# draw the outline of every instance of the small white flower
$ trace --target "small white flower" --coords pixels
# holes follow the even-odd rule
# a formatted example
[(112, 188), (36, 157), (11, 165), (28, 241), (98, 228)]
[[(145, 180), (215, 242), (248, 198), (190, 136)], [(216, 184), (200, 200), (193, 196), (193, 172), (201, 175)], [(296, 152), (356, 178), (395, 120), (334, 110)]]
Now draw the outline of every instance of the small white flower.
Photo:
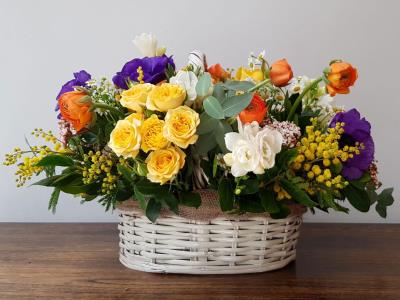
[(183, 87), (186, 91), (188, 98), (188, 100), (193, 101), (197, 98), (197, 94), (195, 88), (198, 81), (198, 79), (194, 73), (194, 72), (190, 71), (186, 71), (180, 70), (176, 75), (176, 76), (170, 78), (170, 83), (175, 84), (177, 84)]
[(319, 107), (328, 112), (333, 111), (334, 102), (335, 102), (334, 98), (329, 95), (330, 94), (326, 94), (322, 96), (318, 98), (319, 99), (315, 102), (315, 106)]
[(306, 86), (312, 82), (312, 79), (310, 79), (306, 76), (302, 75), (304, 76), (298, 76), (292, 79), (288, 87), (287, 87), (289, 94), (289, 95), (297, 93), (299, 93), (299, 94), (303, 91)]
[(224, 155), (224, 160), (227, 165), (231, 167), (231, 172), (234, 177), (238, 177), (246, 175), (249, 171), (255, 174), (263, 174), (266, 169), (272, 168), (275, 164), (275, 157), (281, 150), (283, 139), (282, 135), (278, 131), (267, 127), (260, 129), (258, 123), (254, 122), (244, 125), (238, 120), (238, 132), (232, 132), (225, 134), (225, 144), (230, 153)]
[(143, 33), (139, 35), (134, 38), (133, 42), (135, 46), (136, 46), (143, 56), (148, 57), (152, 57), (156, 56), (157, 52), (157, 41), (156, 36), (152, 34)]

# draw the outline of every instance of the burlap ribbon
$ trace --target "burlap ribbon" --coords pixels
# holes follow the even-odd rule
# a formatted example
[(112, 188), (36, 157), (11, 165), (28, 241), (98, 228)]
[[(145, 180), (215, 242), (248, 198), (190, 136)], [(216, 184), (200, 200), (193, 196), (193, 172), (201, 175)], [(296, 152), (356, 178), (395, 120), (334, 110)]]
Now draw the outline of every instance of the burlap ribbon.
[[(218, 193), (214, 190), (209, 190), (205, 189), (195, 191), (200, 195), (202, 203), (199, 208), (190, 207), (181, 205), (179, 208), (179, 217), (197, 221), (209, 221), (221, 217), (236, 220), (234, 219), (241, 220), (256, 216), (265, 217), (270, 216), (266, 213), (248, 213), (239, 215), (233, 214), (228, 214), (221, 211), (218, 198)], [(117, 207), (121, 212), (132, 213), (138, 216), (146, 215), (139, 206), (139, 201), (129, 200), (123, 202)], [(291, 215), (301, 215), (307, 210), (304, 206), (292, 204), (294, 205), (290, 205)], [(160, 217), (166, 217), (177, 216), (167, 208), (161, 208)]]

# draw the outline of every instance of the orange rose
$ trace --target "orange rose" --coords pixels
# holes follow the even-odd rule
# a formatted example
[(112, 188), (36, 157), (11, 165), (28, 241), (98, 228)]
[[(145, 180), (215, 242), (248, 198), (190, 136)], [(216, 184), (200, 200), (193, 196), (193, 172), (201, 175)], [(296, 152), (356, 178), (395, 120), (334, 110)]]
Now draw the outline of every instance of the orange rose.
[(258, 94), (254, 94), (254, 95), (248, 107), (242, 111), (239, 115), (239, 117), (242, 123), (250, 123), (254, 121), (256, 121), (260, 124), (261, 124), (265, 117), (267, 113), (267, 107), (265, 102)]
[(337, 93), (342, 94), (347, 94), (350, 92), (349, 87), (354, 85), (354, 84), (357, 79), (358, 75), (357, 70), (351, 64), (344, 62), (339, 61), (331, 64), (329, 73), (327, 73), (326, 77), (329, 83), (326, 87), (328, 92), (331, 96), (335, 96)]
[(226, 79), (230, 78), (230, 73), (223, 69), (221, 65), (219, 63), (209, 67), (207, 70), (210, 74), (212, 78), (214, 83), (221, 81), (225, 81)]
[(91, 122), (92, 118), (92, 113), (90, 110), (91, 106), (91, 102), (82, 102), (79, 100), (88, 95), (84, 92), (80, 91), (73, 91), (64, 93), (58, 98), (58, 102), (60, 109), (61, 116), (72, 125), (75, 130), (79, 132), (84, 128)]
[(276, 86), (278, 87), (282, 87), (287, 85), (292, 78), (293, 77), (293, 73), (291, 67), (288, 63), (286, 59), (281, 59), (272, 64), (269, 75), (272, 83)]

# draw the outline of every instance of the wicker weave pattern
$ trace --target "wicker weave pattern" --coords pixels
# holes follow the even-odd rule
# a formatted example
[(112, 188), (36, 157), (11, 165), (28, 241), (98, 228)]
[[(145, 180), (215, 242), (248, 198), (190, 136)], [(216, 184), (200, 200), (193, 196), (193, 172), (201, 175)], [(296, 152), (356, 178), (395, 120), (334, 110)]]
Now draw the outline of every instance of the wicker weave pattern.
[(282, 268), (295, 259), (296, 255), (296, 245), (302, 220), (301, 215), (292, 215), (284, 219), (272, 219), (266, 216), (258, 217), (250, 217), (245, 220), (218, 218), (208, 221), (197, 221), (175, 216), (159, 218), (155, 224), (151, 223), (145, 216), (133, 212), (119, 211), (120, 249), (120, 261), (129, 268), (143, 271), (161, 273), (214, 274), (232, 274), (262, 272)]

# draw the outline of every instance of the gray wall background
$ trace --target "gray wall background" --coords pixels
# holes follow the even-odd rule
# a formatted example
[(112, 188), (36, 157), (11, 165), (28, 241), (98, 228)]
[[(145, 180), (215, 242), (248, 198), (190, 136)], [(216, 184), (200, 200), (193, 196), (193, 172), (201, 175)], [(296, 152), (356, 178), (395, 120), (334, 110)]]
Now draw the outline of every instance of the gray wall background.
[[(191, 1), (169, 0), (138, 1), (26, 0), (0, 0), (0, 153), (1, 157), (12, 148), (24, 145), (24, 135), (28, 135), (33, 128), (39, 127), (56, 130), (55, 98), (62, 83), (70, 79), (73, 72), (84, 68), (97, 77), (105, 75), (109, 77), (127, 61), (138, 55), (131, 41), (135, 35), (145, 31), (157, 34), (160, 43), (166, 45), (169, 53), (173, 53), (178, 66), (186, 62), (187, 53), (193, 49), (200, 49), (207, 53), (209, 63), (219, 62), (228, 67), (236, 67), (247, 63), (247, 57), (250, 51), (258, 52), (265, 48), (268, 57), (271, 61), (284, 57), (288, 59), (296, 75), (308, 74), (311, 78), (319, 75), (332, 58), (343, 58), (359, 68), (359, 79), (349, 96), (337, 96), (338, 103), (348, 108), (357, 107), (373, 125), (373, 133), (376, 144), (376, 157), (379, 161), (380, 177), (386, 186), (395, 186), (395, 198), (399, 198), (400, 187), (398, 177), (400, 167), (399, 150), (400, 145), (398, 116), (400, 109), (399, 88), (400, 20), (399, 15), (400, 1), (359, 0), (323, 1), (313, 0), (291, 1), (221, 1), (211, 0)], [(61, 196), (57, 214), (53, 215), (47, 211), (47, 202), (51, 191), (43, 187), (14, 188), (13, 168), (0, 166), (0, 221), (37, 222), (69, 222), (116, 221), (115, 215), (104, 213), (103, 208), (96, 203), (80, 205), (78, 199), (67, 196)], [(318, 213), (314, 216), (308, 214), (305, 219), (310, 222), (399, 222), (400, 205), (397, 200), (386, 220), (382, 219), (373, 211), (364, 215), (353, 211), (349, 215), (334, 213), (330, 214)]]

